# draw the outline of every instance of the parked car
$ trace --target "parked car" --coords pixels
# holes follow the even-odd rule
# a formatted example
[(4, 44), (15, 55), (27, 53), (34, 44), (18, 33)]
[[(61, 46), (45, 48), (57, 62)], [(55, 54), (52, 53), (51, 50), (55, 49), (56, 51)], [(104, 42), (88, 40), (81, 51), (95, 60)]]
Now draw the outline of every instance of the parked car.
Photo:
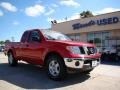
[(47, 73), (50, 78), (54, 80), (60, 80), (65, 78), (68, 72), (67, 71), (68, 68), (75, 69), (84, 70), (85, 72), (89, 72), (99, 65), (100, 61), (100, 55), (97, 51), (96, 46), (93, 44), (80, 42), (76, 42), (71, 40), (65, 35), (61, 33), (51, 30), (43, 30), (35, 29), (33, 30), (25, 31), (22, 37), (20, 42), (11, 42), (6, 44), (5, 47), (5, 54), (8, 55), (8, 62), (10, 66), (16, 66), (18, 63), (18, 61), (22, 60), (32, 64), (39, 65), (40, 65), (46, 68)]
[(119, 51), (114, 47), (108, 47), (104, 49), (102, 53), (101, 58), (103, 60), (116, 61), (118, 61), (120, 56), (119, 55)]
[(0, 46), (0, 52), (4, 52), (4, 46)]

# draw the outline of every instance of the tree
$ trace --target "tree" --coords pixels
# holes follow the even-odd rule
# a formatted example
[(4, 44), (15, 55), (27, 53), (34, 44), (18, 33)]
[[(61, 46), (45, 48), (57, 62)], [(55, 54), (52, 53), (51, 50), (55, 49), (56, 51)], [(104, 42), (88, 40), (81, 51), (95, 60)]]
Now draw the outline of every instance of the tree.
[(9, 40), (5, 40), (5, 44), (6, 43), (12, 42)]
[(0, 44), (1, 46), (5, 44), (5, 42), (4, 41), (0, 41)]
[(81, 14), (80, 12), (80, 16), (83, 18), (91, 17), (94, 16), (91, 11), (87, 11), (89, 10), (85, 11), (84, 10)]

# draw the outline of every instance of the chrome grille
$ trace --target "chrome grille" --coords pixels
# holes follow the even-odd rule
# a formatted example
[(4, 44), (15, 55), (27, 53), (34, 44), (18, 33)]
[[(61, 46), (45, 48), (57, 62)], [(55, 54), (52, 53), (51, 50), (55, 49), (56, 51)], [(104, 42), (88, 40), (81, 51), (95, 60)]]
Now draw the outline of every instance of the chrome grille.
[(79, 47), (81, 54), (86, 54), (84, 48), (83, 47)]
[(95, 54), (96, 51), (94, 47), (87, 47), (88, 51), (87, 50), (88, 55), (93, 54)]
[(85, 54), (89, 55), (94, 54), (97, 52), (95, 48), (93, 47), (79, 47), (81, 54)]

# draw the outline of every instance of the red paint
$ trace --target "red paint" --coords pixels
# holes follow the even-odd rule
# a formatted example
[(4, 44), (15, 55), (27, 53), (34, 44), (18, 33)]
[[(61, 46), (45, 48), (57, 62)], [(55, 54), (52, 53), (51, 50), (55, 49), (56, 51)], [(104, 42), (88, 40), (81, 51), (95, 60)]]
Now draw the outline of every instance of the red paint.
[[(95, 45), (87, 43), (79, 42), (70, 41), (58, 40), (46, 40), (44, 36), (41, 32), (40, 30), (31, 30), (26, 32), (28, 32), (28, 35), (25, 39), (24, 37), (24, 42), (22, 41), (23, 39), (23, 35), (20, 42), (13, 42), (6, 44), (5, 49), (5, 51), (6, 55), (8, 51), (11, 50), (12, 50), (13, 54), (14, 54), (14, 58), (17, 60), (23, 60), (30, 63), (39, 65), (43, 65), (44, 63), (45, 57), (48, 53), (53, 52), (54, 52), (58, 53), (61, 57), (66, 58), (81, 58), (81, 55), (79, 54), (73, 54), (66, 49), (67, 46), (82, 46), (95, 47)], [(40, 36), (41, 36), (41, 41), (39, 42), (28, 42), (29, 36), (31, 32), (33, 32), (34, 31), (38, 31)], [(95, 55), (84, 55), (85, 58), (100, 58), (100, 54), (98, 53), (93, 54)]]

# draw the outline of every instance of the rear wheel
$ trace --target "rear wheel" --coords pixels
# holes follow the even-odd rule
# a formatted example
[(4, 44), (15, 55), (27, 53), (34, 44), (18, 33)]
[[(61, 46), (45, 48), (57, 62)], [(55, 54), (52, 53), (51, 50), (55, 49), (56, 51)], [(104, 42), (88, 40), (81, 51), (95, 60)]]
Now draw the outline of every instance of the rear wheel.
[(15, 59), (12, 52), (9, 52), (8, 55), (8, 62), (10, 66), (16, 66), (18, 63), (17, 59), (16, 61)]
[(66, 67), (64, 63), (64, 62), (60, 56), (56, 55), (50, 55), (47, 59), (47, 73), (50, 78), (54, 80), (60, 80), (64, 79), (67, 74), (66, 71)]

